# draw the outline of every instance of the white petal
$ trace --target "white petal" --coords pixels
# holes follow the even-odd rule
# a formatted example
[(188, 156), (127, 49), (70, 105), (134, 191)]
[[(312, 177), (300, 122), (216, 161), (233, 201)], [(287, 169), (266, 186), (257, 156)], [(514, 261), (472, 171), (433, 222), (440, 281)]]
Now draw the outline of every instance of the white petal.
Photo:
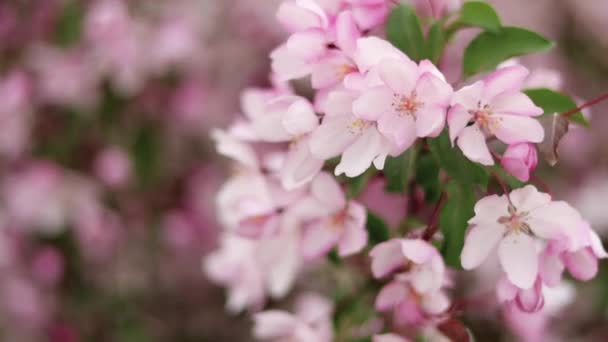
[(500, 263), (508, 278), (513, 284), (523, 289), (529, 289), (534, 285), (538, 272), (539, 257), (536, 250), (535, 239), (524, 233), (513, 232), (508, 234), (503, 238), (498, 247), (498, 252)]

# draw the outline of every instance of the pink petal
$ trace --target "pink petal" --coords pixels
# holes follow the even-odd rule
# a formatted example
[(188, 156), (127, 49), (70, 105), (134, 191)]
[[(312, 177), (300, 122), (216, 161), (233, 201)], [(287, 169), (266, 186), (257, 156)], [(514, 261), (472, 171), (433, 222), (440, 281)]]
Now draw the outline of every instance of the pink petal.
[(452, 99), (452, 105), (460, 104), (465, 110), (477, 109), (480, 103), (482, 94), (484, 88), (484, 84), (482, 81), (478, 81), (470, 85), (464, 87), (455, 92)]
[(286, 190), (290, 190), (301, 187), (311, 181), (323, 167), (324, 160), (314, 157), (310, 152), (308, 145), (308, 139), (296, 142), (291, 144), (290, 148), (283, 165), (281, 169), (281, 181), (282, 185)]
[(566, 203), (561, 201), (555, 201), (539, 207), (532, 210), (527, 221), (534, 233), (540, 237), (547, 239), (558, 239), (566, 237), (573, 234), (580, 234), (580, 231), (573, 231), (580, 223), (582, 219), (580, 215), (576, 210)]
[(409, 95), (414, 88), (415, 87), (418, 74), (417, 65), (410, 60), (400, 59), (388, 59), (386, 60), (382, 60), (378, 65), (379, 76), (386, 85), (391, 89), (393, 93), (404, 95)]
[(519, 65), (512, 66), (501, 68), (487, 76), (484, 80), (484, 85), (483, 98), (485, 103), (491, 103), (496, 96), (502, 93), (520, 90), (529, 73), (529, 72), (524, 66)]
[(256, 338), (261, 339), (274, 339), (284, 337), (291, 335), (296, 325), (296, 319), (291, 314), (277, 310), (270, 310), (258, 313), (254, 315), (254, 326), (253, 333)]
[(378, 64), (378, 62), (385, 58), (404, 59), (409, 59), (403, 53), (387, 41), (376, 37), (366, 37), (357, 39), (357, 49), (354, 58), (358, 67), (361, 72), (366, 72), (373, 67)]
[(389, 88), (383, 86), (372, 88), (361, 95), (358, 99), (353, 102), (352, 107), (353, 114), (358, 117), (370, 121), (377, 121), (384, 113), (393, 113), (392, 104), (394, 100), (393, 95)]
[(540, 264), (540, 270), (539, 268), (540, 275), (543, 281), (547, 286), (552, 287), (559, 285), (561, 281), (562, 276), (565, 266), (557, 255), (551, 254), (546, 251), (541, 255)]
[(373, 274), (375, 278), (381, 278), (389, 274), (395, 270), (400, 266), (404, 264), (403, 256), (401, 251), (402, 249), (401, 244), (402, 240), (398, 239), (393, 239), (382, 243), (375, 246), (370, 252), (372, 274)]
[(449, 132), (450, 140), (453, 146), (456, 139), (462, 132), (465, 127), (466, 127), (473, 117), (461, 104), (457, 104), (451, 107), (447, 115), (447, 122), (449, 126)]
[(588, 248), (584, 248), (578, 251), (570, 253), (565, 253), (563, 257), (565, 265), (572, 276), (577, 279), (583, 281), (587, 281), (595, 277), (598, 271), (598, 260), (591, 250)]
[(419, 64), (418, 72), (421, 77), (425, 74), (429, 74), (437, 78), (439, 81), (446, 82), (445, 76), (443, 75), (431, 61), (424, 59), (426, 60), (422, 60)]
[(507, 92), (495, 97), (490, 105), (491, 108), (494, 113), (511, 115), (532, 116), (537, 116), (543, 114), (543, 109), (536, 106), (528, 96), (521, 92)]
[(326, 101), (321, 109), (322, 112), (329, 116), (341, 116), (350, 115), (352, 112), (352, 107), (355, 100), (356, 96), (353, 92), (344, 90), (336, 90), (330, 92), (327, 97)]
[(312, 133), (309, 144), (311, 153), (318, 158), (323, 159), (329, 159), (339, 155), (349, 147), (360, 135), (356, 134), (349, 130), (349, 126), (354, 119), (351, 116), (345, 115), (339, 116), (328, 116), (324, 117), (322, 124)]
[(358, 28), (355, 22), (353, 15), (351, 11), (342, 11), (338, 16), (336, 20), (336, 45), (343, 51), (349, 54), (354, 52), (356, 49), (356, 41), (361, 37), (361, 33)]
[(523, 187), (512, 191), (509, 196), (514, 206), (521, 212), (529, 212), (536, 209), (546, 205), (551, 202), (551, 196), (545, 193), (542, 193), (537, 190), (537, 188), (531, 185), (527, 185)]
[(416, 123), (411, 115), (401, 116), (395, 113), (386, 113), (379, 118), (378, 123), (378, 129), (383, 136), (400, 149), (404, 150), (410, 147), (414, 143), (417, 138), (416, 129)]
[(311, 60), (319, 58), (327, 51), (327, 43), (325, 35), (322, 31), (312, 30), (307, 31), (296, 33), (290, 36), (286, 44), (289, 53), (297, 58), (305, 60)]
[(289, 2), (285, 2), (278, 8), (277, 17), (278, 21), (286, 28), (293, 32), (302, 31), (311, 28), (318, 28), (327, 26), (327, 18), (323, 9), (316, 3), (310, 0), (298, 0), (300, 1)]
[(528, 289), (532, 287), (538, 274), (538, 255), (536, 251), (535, 239), (524, 233), (511, 232), (506, 235), (499, 244), (498, 249), (498, 254), (500, 263), (508, 278), (513, 284), (522, 289)]
[(486, 138), (477, 125), (473, 125), (467, 127), (462, 130), (461, 134), (458, 138), (457, 143), (459, 147), (467, 158), (483, 165), (493, 165), (494, 161), (486, 143)]
[(544, 303), (544, 299), (542, 295), (542, 281), (539, 279), (537, 279), (533, 287), (529, 289), (521, 290), (519, 292), (516, 299), (518, 307), (523, 311), (529, 313), (533, 313), (538, 311), (543, 308)]
[(346, 204), (346, 198), (340, 186), (332, 175), (326, 172), (320, 172), (311, 184), (311, 194), (332, 212), (342, 210)]
[(498, 282), (496, 286), (496, 292), (497, 298), (500, 303), (508, 302), (514, 300), (519, 290), (516, 286), (511, 283), (507, 278), (503, 276)]
[(285, 130), (293, 136), (299, 136), (311, 132), (319, 126), (319, 120), (314, 111), (312, 106), (307, 100), (298, 100), (289, 107), (282, 119), (282, 123)]
[(365, 226), (367, 216), (365, 208), (361, 205), (354, 201), (349, 203), (348, 207), (347, 218), (343, 233), (338, 245), (338, 252), (340, 256), (348, 256), (360, 252), (366, 245), (368, 241), (368, 235)]
[(390, 310), (396, 306), (407, 297), (408, 291), (406, 287), (401, 283), (393, 281), (382, 288), (378, 294), (375, 301), (375, 306), (376, 310), (382, 312)]
[(388, 14), (389, 8), (385, 3), (374, 6), (361, 6), (353, 8), (353, 14), (358, 24), (362, 30), (372, 29), (383, 23), (386, 18)]
[(355, 177), (363, 173), (371, 166), (372, 162), (378, 155), (382, 148), (381, 143), (381, 137), (377, 130), (373, 127), (368, 127), (356, 141), (343, 152), (340, 163), (336, 166), (335, 175), (337, 176), (343, 173), (348, 177)]
[(508, 216), (508, 201), (505, 195), (492, 195), (481, 198), (474, 206), (475, 216), (467, 222), (470, 224), (480, 225), (485, 224), (493, 224), (497, 222), (501, 216)]
[(478, 267), (496, 247), (505, 232), (505, 227), (497, 223), (495, 224), (485, 224), (482, 226), (472, 226), (469, 230), (465, 238), (464, 246), (461, 255), (461, 261), (463, 268), (469, 270)]
[(452, 87), (444, 80), (431, 73), (424, 73), (418, 80), (416, 84), (416, 93), (424, 103), (425, 107), (429, 106), (438, 107), (446, 110), (450, 103), (453, 92)]
[(416, 122), (416, 133), (418, 137), (436, 137), (440, 134), (443, 129), (445, 124), (446, 114), (446, 108), (439, 106), (429, 106), (425, 105), (424, 108), (417, 111)]
[(341, 82), (346, 75), (356, 68), (352, 63), (353, 62), (340, 52), (327, 53), (328, 54), (314, 66), (311, 77), (311, 83), (313, 88), (320, 89), (335, 85)]
[(417, 264), (423, 264), (428, 262), (434, 257), (438, 256), (437, 250), (431, 245), (425, 241), (420, 239), (402, 239), (401, 242), (401, 252), (403, 256)]
[(440, 314), (449, 308), (450, 304), (450, 301), (447, 295), (440, 291), (436, 291), (438, 292), (431, 293), (423, 296), (421, 302), (421, 307), (427, 314), (436, 315)]
[(537, 143), (542, 142), (544, 135), (544, 130), (540, 123), (536, 119), (524, 116), (508, 115), (500, 115), (496, 114), (492, 117), (500, 121), (499, 122), (498, 128), (495, 133), (496, 137), (507, 144), (511, 144), (523, 142), (528, 142)]
[(284, 82), (294, 79), (297, 79), (306, 76), (312, 72), (312, 65), (304, 59), (296, 57), (288, 50), (286, 45), (284, 44), (275, 49), (270, 55), (272, 62), (272, 69), (279, 81)]
[(308, 260), (315, 259), (326, 254), (335, 246), (339, 239), (340, 235), (340, 231), (333, 226), (329, 220), (326, 220), (312, 225), (307, 229), (303, 235), (301, 243), (301, 252), (303, 257)]

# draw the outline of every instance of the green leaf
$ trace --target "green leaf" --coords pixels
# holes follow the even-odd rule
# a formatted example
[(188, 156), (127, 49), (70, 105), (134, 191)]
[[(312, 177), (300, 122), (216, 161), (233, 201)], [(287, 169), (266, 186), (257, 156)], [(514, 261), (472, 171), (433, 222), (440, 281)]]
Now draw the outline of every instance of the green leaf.
[(490, 167), (493, 171), (497, 173), (506, 184), (509, 188), (514, 189), (520, 188), (525, 186), (527, 183), (519, 180), (507, 172), (501, 167), (497, 165), (495, 165)]
[(384, 221), (384, 220), (372, 212), (368, 210), (366, 228), (368, 232), (369, 240), (370, 245), (374, 245), (387, 240), (390, 238), (390, 233), (388, 225)]
[(472, 189), (469, 185), (460, 183), (456, 181), (451, 181), (447, 187), (447, 200), (441, 211), (440, 218), (440, 228), (444, 237), (444, 242), (441, 251), (447, 265), (456, 268), (461, 268), (460, 261), (460, 256), (464, 243), (465, 232), (468, 226), (467, 221), (474, 216), (474, 206), (476, 200)]
[(487, 186), (489, 175), (487, 171), (479, 164), (473, 162), (466, 158), (458, 148), (452, 147), (447, 131), (444, 131), (439, 137), (428, 140), (429, 147), (443, 169), (453, 178), (465, 184), (478, 184), (484, 187)]
[(429, 30), (429, 31), (425, 45), (426, 49), (426, 57), (434, 63), (438, 63), (443, 51), (446, 39), (444, 31), (442, 27), (442, 23), (438, 21), (433, 23)]
[(461, 8), (460, 15), (458, 22), (468, 26), (480, 27), (492, 32), (498, 32), (502, 25), (499, 17), (492, 6), (484, 2), (474, 1), (465, 2)]
[(156, 128), (150, 125), (142, 126), (136, 136), (132, 148), (135, 172), (141, 185), (146, 186), (151, 184), (156, 179), (159, 174), (160, 160), (160, 142), (158, 136), (158, 132)]
[(342, 264), (341, 259), (336, 249), (332, 249), (327, 255), (327, 258), (328, 260), (332, 265), (339, 266)]
[(407, 5), (401, 5), (394, 8), (389, 16), (386, 29), (387, 31), (387, 37), (389, 41), (415, 61), (419, 61), (424, 58), (425, 52), (424, 38), (420, 24), (419, 18), (413, 8)]
[(416, 164), (416, 172), (415, 177), (416, 183), (422, 187), (425, 193), (425, 200), (429, 203), (434, 203), (439, 199), (441, 192), (441, 186), (439, 178), (439, 174), (440, 166), (436, 158), (431, 154), (427, 153), (419, 157)]
[(84, 9), (81, 2), (73, 0), (67, 3), (63, 9), (63, 11), (57, 21), (55, 34), (55, 38), (58, 45), (66, 47), (74, 44), (80, 39), (82, 30), (84, 14)]
[[(544, 111), (544, 115), (550, 115), (554, 113), (560, 113), (568, 111), (577, 107), (576, 102), (570, 97), (562, 93), (546, 88), (537, 88), (533, 89), (528, 89), (524, 91), (537, 106), (541, 107)], [(580, 111), (572, 115), (568, 116), (568, 119), (574, 123), (587, 127), (591, 125), (590, 124)]]
[(463, 71), (466, 76), (470, 76), (483, 71), (488, 71), (494, 68), (502, 62), (512, 57), (541, 52), (545, 52), (551, 49), (554, 44), (549, 40), (534, 32), (515, 27), (504, 27), (498, 32), (494, 32), (486, 31), (479, 34), (467, 47), (464, 54), (463, 67)]
[(397, 157), (388, 157), (384, 167), (384, 173), (386, 180), (386, 191), (396, 193), (406, 193), (408, 185), (413, 173), (416, 160), (417, 149), (413, 146)]

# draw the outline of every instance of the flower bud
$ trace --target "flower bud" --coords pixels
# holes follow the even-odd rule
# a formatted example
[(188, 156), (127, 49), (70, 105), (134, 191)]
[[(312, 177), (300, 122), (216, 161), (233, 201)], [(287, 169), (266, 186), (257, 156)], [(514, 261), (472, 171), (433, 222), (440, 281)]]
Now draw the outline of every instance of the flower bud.
[(501, 164), (505, 170), (521, 181), (529, 181), (530, 173), (536, 168), (538, 159), (536, 150), (532, 143), (518, 143), (517, 144), (509, 145), (501, 160)]

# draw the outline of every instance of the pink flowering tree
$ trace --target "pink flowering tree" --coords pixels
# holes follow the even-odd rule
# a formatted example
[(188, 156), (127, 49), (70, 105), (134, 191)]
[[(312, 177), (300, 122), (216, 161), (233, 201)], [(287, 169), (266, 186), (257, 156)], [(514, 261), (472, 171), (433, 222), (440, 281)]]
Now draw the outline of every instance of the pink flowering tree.
[[(588, 281), (598, 273), (598, 261), (608, 255), (588, 222), (570, 204), (553, 197), (544, 183), (533, 173), (539, 164), (556, 165), (559, 142), (571, 125), (590, 125), (570, 96), (547, 88), (528, 88), (532, 72), (511, 58), (550, 50), (555, 44), (533, 31), (504, 25), (492, 7), (483, 1), (412, 1), (410, 5), (387, 0), (284, 0), (277, 11), (277, 19), (290, 36), (271, 53), (273, 88), (245, 90), (242, 97), (242, 116), (226, 129), (213, 134), (218, 152), (231, 160), (234, 172), (217, 196), (217, 209), (224, 226), (222, 245), (203, 262), (207, 274), (217, 283), (227, 287), (229, 311), (254, 313), (254, 335), (265, 341), (392, 341), (435, 340), (472, 341), (475, 331), (462, 322), (463, 315), (483, 312), (480, 307), (505, 313), (503, 322), (518, 332), (514, 320), (546, 315), (544, 308), (563, 284), (564, 271), (579, 281)], [(324, 295), (299, 296), (292, 312), (273, 307), (268, 299), (283, 299), (303, 278), (320, 277), (329, 273), (330, 290)], [(471, 273), (487, 264), (496, 271), (490, 285), (496, 292), (488, 296), (463, 296), (459, 289), (471, 282)], [(458, 57), (452, 54), (456, 38), (463, 29), (474, 29), (477, 34)], [(444, 73), (462, 75), (449, 83)]]

